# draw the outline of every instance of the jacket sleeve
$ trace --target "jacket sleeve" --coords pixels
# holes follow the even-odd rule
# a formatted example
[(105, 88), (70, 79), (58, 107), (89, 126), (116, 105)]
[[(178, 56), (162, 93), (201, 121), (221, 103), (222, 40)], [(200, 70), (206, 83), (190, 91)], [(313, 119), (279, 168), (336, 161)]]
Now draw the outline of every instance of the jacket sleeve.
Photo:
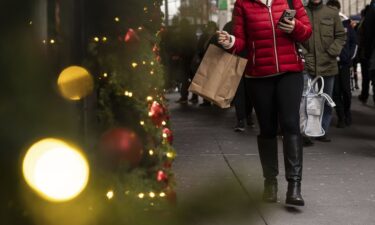
[(233, 27), (234, 45), (228, 50), (232, 52), (234, 49), (236, 53), (242, 52), (245, 48), (246, 44), (245, 22), (245, 17), (243, 8), (242, 4), (242, 0), (236, 0), (234, 7), (233, 14)]
[(291, 34), (293, 39), (297, 42), (302, 42), (306, 41), (310, 37), (312, 33), (312, 29), (311, 24), (301, 0), (293, 0), (294, 7), (296, 11), (295, 22), (295, 28)]
[(342, 24), (339, 14), (337, 13), (334, 18), (334, 40), (327, 50), (328, 54), (334, 57), (336, 57), (340, 55), (342, 49), (345, 44), (346, 40), (346, 35), (345, 30)]
[(358, 43), (355, 30), (354, 29), (350, 27), (350, 25), (349, 24), (348, 33), (349, 39), (350, 53), (351, 60), (355, 58), (357, 54), (358, 44), (356, 43)]

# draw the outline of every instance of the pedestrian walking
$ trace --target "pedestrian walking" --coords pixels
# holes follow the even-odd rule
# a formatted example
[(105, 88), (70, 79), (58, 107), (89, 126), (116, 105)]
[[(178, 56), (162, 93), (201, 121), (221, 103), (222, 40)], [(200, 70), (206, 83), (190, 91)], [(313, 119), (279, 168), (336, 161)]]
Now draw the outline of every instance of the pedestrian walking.
[[(235, 132), (241, 132), (245, 131), (246, 125), (246, 123), (249, 127), (253, 128), (255, 127), (254, 122), (252, 116), (253, 109), (253, 105), (246, 89), (247, 89), (244, 76), (242, 78), (239, 84), (235, 97), (233, 101), (233, 104), (235, 108), (236, 117), (237, 121), (236, 125), (234, 129)], [(224, 25), (223, 31), (225, 31), (229, 33), (229, 34), (233, 34), (233, 21), (231, 21)], [(247, 57), (247, 51), (246, 49), (238, 54), (242, 57), (245, 58)]]
[(368, 50), (366, 50), (368, 43), (366, 40), (365, 28), (365, 24), (366, 16), (368, 12), (370, 9), (370, 5), (366, 5), (366, 6), (361, 12), (361, 20), (358, 26), (359, 46), (359, 57), (361, 68), (362, 79), (361, 92), (358, 98), (363, 104), (366, 104), (369, 96), (370, 88), (370, 83), (369, 64), (369, 60), (368, 56), (365, 56), (368, 54)]
[[(193, 79), (196, 72), (210, 44), (213, 44), (218, 45), (218, 43), (217, 36), (215, 35), (218, 28), (216, 23), (212, 21), (209, 21), (207, 25), (199, 39), (197, 44), (197, 48), (196, 53), (191, 63), (191, 68), (190, 66), (192, 77), (191, 75), (191, 80)], [(194, 94), (193, 94), (191, 99), (189, 100), (194, 104), (198, 103), (198, 95)], [(203, 99), (203, 103), (200, 104), (201, 107), (210, 106), (211, 106), (211, 102), (205, 99)]]
[[(352, 122), (351, 109), (351, 101), (352, 97), (351, 88), (351, 76), (350, 71), (352, 63), (357, 51), (357, 40), (356, 33), (352, 27), (350, 18), (342, 21), (346, 34), (346, 42), (341, 52), (338, 63), (339, 72), (337, 76), (335, 76), (334, 88), (333, 95), (333, 99), (336, 105), (336, 112), (338, 120), (337, 125), (338, 128), (343, 128), (346, 126), (350, 126)], [(335, 8), (340, 11), (341, 5), (338, 0), (330, 0), (327, 2), (327, 6), (331, 6)]]
[(188, 93), (188, 88), (190, 84), (190, 70), (191, 62), (194, 56), (195, 52), (195, 47), (197, 42), (195, 33), (192, 27), (187, 19), (182, 19), (180, 23), (179, 28), (176, 35), (177, 35), (177, 50), (176, 63), (178, 63), (178, 71), (180, 87), (180, 99), (176, 103), (187, 104), (189, 92)]
[[(366, 13), (363, 26), (364, 32), (363, 31), (364, 51), (364, 55), (367, 60), (369, 80), (371, 81), (373, 89), (373, 92), (375, 91), (375, 28), (374, 30), (375, 24), (375, 0), (372, 0), (369, 6), (368, 12)], [(373, 98), (374, 103), (375, 105), (375, 93), (373, 93)]]
[[(277, 202), (277, 176), (279, 172), (278, 166), (277, 141), (278, 124), (280, 123), (283, 136), (283, 145), (286, 180), (288, 181), (288, 190), (286, 196), (286, 203), (301, 206), (305, 204), (301, 194), (301, 188), (303, 155), (299, 123), (299, 110), (303, 87), (303, 64), (296, 47), (297, 42), (302, 42), (308, 39), (312, 32), (310, 23), (302, 4), (301, 0), (263, 0), (255, 1), (237, 0), (234, 7), (233, 20), (233, 36), (224, 31), (219, 32), (219, 42), (227, 49), (238, 53), (247, 48), (249, 61), (245, 73), (245, 82), (252, 100), (258, 120), (260, 131), (258, 138), (258, 147), (265, 180), (264, 185), (263, 199), (268, 202)], [(281, 18), (283, 11), (294, 7), (296, 12), (295, 16)]]
[[(303, 42), (301, 46), (305, 61), (305, 67), (307, 72), (310, 77), (322, 76), (324, 79), (324, 93), (325, 93), (332, 97), (334, 86), (335, 76), (339, 73), (337, 60), (345, 43), (346, 38), (346, 34), (339, 15), (339, 11), (335, 8), (331, 6), (327, 6), (323, 4), (322, 0), (310, 0), (306, 8), (307, 13), (313, 26), (313, 34), (307, 41)], [(326, 135), (316, 138), (316, 140), (324, 142), (329, 142), (332, 140), (327, 136), (332, 118), (332, 109), (326, 102), (326, 107), (324, 107), (322, 122), (322, 127), (325, 131)]]

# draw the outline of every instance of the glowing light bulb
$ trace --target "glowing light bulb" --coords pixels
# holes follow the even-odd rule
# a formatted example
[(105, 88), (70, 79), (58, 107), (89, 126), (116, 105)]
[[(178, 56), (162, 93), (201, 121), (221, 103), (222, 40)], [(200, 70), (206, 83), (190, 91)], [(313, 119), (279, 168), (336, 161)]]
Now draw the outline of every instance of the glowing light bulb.
[(104, 42), (108, 41), (107, 40), (107, 37), (103, 37), (102, 40)]
[(139, 65), (135, 62), (133, 62), (132, 65), (133, 68), (135, 68)]
[(94, 41), (97, 42), (99, 42), (99, 37), (94, 37)]
[(169, 158), (174, 158), (174, 153), (170, 152), (167, 152), (166, 156)]
[(103, 77), (108, 77), (108, 74), (107, 73), (103, 73)]
[(138, 198), (143, 199), (145, 197), (144, 193), (139, 193), (138, 196)]
[(167, 124), (166, 121), (162, 121), (162, 125), (165, 126)]
[(149, 155), (152, 155), (150, 156), (154, 155), (154, 151), (153, 150), (149, 150)]
[(153, 97), (151, 96), (149, 96), (145, 99), (148, 101), (153, 101)]
[(153, 198), (156, 196), (154, 192), (150, 192), (149, 195), (152, 199)]
[(107, 192), (106, 196), (109, 200), (113, 198), (114, 196), (114, 192), (111, 190)]
[(167, 195), (163, 192), (162, 192), (158, 195), (161, 197), (165, 197)]
[(145, 122), (144, 121), (140, 121), (140, 125), (144, 126)]
[(55, 42), (54, 38), (53, 40), (52, 38), (50, 41), (51, 44), (54, 44)]
[(114, 18), (115, 22), (119, 22), (120, 21), (119, 17), (116, 17)]

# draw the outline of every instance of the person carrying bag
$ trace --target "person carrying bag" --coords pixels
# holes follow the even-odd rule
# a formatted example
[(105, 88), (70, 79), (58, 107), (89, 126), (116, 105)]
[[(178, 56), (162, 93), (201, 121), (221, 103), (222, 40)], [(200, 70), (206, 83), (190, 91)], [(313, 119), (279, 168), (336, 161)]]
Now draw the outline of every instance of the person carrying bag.
[(288, 183), (288, 189), (286, 195), (286, 204), (302, 207), (305, 203), (301, 194), (301, 190), (303, 155), (301, 138), (299, 113), (303, 87), (303, 77), (302, 73), (304, 66), (296, 45), (309, 39), (312, 33), (312, 28), (301, 0), (260, 0), (256, 1), (242, 0), (237, 0), (234, 7), (233, 18), (234, 23), (232, 36), (225, 32), (219, 32), (219, 43), (230, 52), (234, 51), (238, 53), (247, 48), (248, 54), (248, 63), (245, 70), (245, 82), (257, 116), (260, 129), (260, 133), (257, 139), (260, 159), (263, 171), (264, 183), (263, 200), (272, 203), (277, 202), (278, 183), (277, 178), (279, 173), (278, 162), (278, 145), (277, 141), (278, 125), (280, 124), (283, 140), (283, 146), (285, 170), (285, 177)]

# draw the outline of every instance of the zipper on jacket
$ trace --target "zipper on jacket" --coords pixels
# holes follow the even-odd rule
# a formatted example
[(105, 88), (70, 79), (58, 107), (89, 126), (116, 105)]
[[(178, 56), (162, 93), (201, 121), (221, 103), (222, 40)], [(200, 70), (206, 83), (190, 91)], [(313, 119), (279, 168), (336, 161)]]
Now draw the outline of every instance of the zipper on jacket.
[(253, 65), (255, 65), (255, 43), (253, 40), (252, 44), (253, 50)]
[(275, 26), (274, 23), (271, 9), (272, 5), (272, 3), (269, 7), (267, 4), (268, 11), (270, 16), (272, 27), (273, 34), (274, 48), (276, 63), (277, 73), (281, 72), (279, 70), (279, 64), (277, 51), (276, 38)]

